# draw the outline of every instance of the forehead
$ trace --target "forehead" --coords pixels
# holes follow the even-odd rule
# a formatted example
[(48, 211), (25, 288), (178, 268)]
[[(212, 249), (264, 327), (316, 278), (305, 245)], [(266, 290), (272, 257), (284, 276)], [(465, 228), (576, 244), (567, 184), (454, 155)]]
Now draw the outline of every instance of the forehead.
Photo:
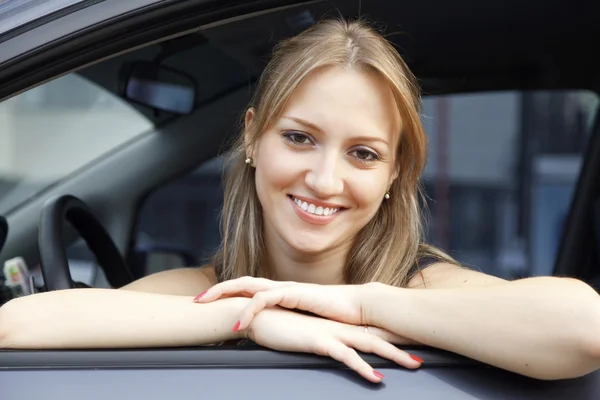
[(375, 72), (359, 72), (354, 69), (331, 66), (314, 70), (304, 78), (292, 94), (285, 107), (282, 115), (292, 115), (309, 121), (325, 131), (336, 130), (361, 135), (382, 136), (391, 143), (397, 142), (402, 125), (396, 101), (390, 85), (382, 76)]

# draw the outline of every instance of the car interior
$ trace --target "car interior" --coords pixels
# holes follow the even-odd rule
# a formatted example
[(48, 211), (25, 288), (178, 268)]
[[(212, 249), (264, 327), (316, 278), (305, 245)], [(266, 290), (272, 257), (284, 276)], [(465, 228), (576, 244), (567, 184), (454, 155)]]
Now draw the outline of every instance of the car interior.
[[(426, 194), (428, 239), (468, 265), (510, 279), (539, 275), (576, 276), (600, 289), (600, 116), (600, 79), (590, 40), (600, 34), (600, 27), (585, 6), (564, 8), (560, 1), (508, 1), (498, 2), (462, 1), (452, 5), (434, 1), (404, 2), (370, 1), (360, 2), (320, 1), (290, 5), (201, 26), (168, 38), (161, 37), (70, 72), (0, 102), (0, 125), (5, 114), (15, 118), (15, 130), (22, 136), (22, 174), (0, 174), (0, 240), (0, 263), (20, 258), (29, 266), (37, 291), (73, 287), (120, 287), (132, 280), (166, 269), (204, 265), (220, 242), (218, 219), (222, 198), (222, 156), (242, 127), (242, 114), (251, 99), (253, 88), (276, 41), (300, 32), (322, 18), (361, 15), (383, 27), (419, 79), (424, 94), (423, 119), (430, 138), (430, 157), (423, 182)], [(429, 355), (440, 365), (451, 365), (457, 358), (442, 352)], [(193, 360), (193, 354), (182, 352), (180, 356)], [(3, 295), (2, 302), (9, 301), (10, 293)], [(117, 353), (109, 361), (119, 363)]]

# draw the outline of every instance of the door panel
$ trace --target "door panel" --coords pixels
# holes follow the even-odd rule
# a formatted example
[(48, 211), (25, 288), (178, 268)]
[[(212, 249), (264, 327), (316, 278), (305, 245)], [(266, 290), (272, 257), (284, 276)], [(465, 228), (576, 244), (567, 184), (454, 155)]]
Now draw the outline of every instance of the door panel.
[(582, 400), (600, 398), (600, 372), (578, 379), (558, 382), (536, 381), (493, 369), (445, 368), (425, 368), (416, 372), (401, 369), (383, 368), (378, 369), (385, 375), (384, 383), (378, 385), (368, 383), (351, 371), (334, 369), (327, 370), (271, 368), (243, 369), (239, 368), (181, 369), (130, 368), (118, 370), (69, 370), (3, 371), (0, 375), (0, 383), (3, 389), (3, 398), (14, 400), (26, 400), (38, 398), (68, 400), (141, 399), (145, 400), (178, 398), (247, 399), (277, 399), (298, 400), (331, 398), (346, 399), (432, 399), (455, 400), (478, 399), (543, 400), (572, 398)]

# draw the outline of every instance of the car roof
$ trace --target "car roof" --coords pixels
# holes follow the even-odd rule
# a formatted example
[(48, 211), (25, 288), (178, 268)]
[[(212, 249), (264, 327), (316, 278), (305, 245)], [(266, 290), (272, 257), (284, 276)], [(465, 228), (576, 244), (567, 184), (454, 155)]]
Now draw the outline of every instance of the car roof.
[[(535, 0), (524, 2), (516, 0), (492, 1), (463, 0), (381, 1), (362, 1), (360, 16), (382, 28), (390, 40), (394, 43), (422, 84), (425, 93), (450, 93), (485, 90), (589, 87), (590, 83), (600, 86), (593, 44), (600, 38), (600, 3), (591, 1)], [(334, 1), (306, 5), (289, 11), (285, 19), (275, 13), (236, 22), (234, 28), (230, 25), (213, 28), (205, 33), (212, 41), (219, 44), (248, 64), (255, 65), (258, 74), (275, 42), (282, 37), (288, 36), (303, 28), (302, 22), (306, 23), (310, 15), (315, 20), (325, 17), (335, 17), (339, 14), (352, 17), (360, 14), (357, 1)]]
[[(596, 23), (600, 10), (600, 3), (583, 0), (532, 0), (525, 2), (514, 0), (483, 2), (476, 0), (457, 0), (450, 2), (443, 0), (402, 1), (396, 2), (377, 0), (361, 2), (346, 0), (301, 2), (280, 0), (269, 3), (259, 15), (205, 28), (200, 32), (214, 44), (249, 68), (255, 76), (259, 75), (274, 43), (297, 32), (316, 20), (326, 17), (344, 16), (353, 18), (359, 16), (384, 27), (389, 39), (395, 44), (420, 81), (425, 94), (454, 93), (487, 90), (559, 88), (598, 88), (600, 84), (595, 57), (594, 44), (600, 36), (600, 24)], [(140, 0), (138, 4), (122, 9), (124, 13), (156, 0)], [(118, 4), (112, 0), (104, 0), (105, 7), (113, 8)], [(178, 2), (168, 0), (160, 3), (165, 7)], [(18, 35), (9, 41), (19, 41)], [(0, 43), (0, 55), (3, 47), (6, 43)], [(58, 3), (62, 0), (51, 0), (50, 3)], [(91, 13), (92, 9), (79, 11)]]
[(4, 34), (10, 31), (35, 22), (43, 18), (60, 12), (60, 14), (55, 16), (63, 15), (68, 9), (77, 4), (86, 2), (86, 0), (0, 0), (0, 35)]

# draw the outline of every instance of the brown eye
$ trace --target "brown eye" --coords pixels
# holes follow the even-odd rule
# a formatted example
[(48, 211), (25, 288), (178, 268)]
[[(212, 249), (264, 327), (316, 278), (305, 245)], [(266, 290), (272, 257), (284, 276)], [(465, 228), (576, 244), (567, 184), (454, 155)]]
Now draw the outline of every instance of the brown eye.
[(284, 136), (287, 140), (293, 144), (301, 145), (305, 145), (312, 144), (312, 142), (310, 138), (305, 134), (298, 132), (287, 132), (283, 134), (285, 135)]
[(377, 154), (369, 150), (365, 149), (357, 149), (353, 152), (355, 157), (356, 158), (362, 162), (372, 162), (378, 160), (379, 158)]

